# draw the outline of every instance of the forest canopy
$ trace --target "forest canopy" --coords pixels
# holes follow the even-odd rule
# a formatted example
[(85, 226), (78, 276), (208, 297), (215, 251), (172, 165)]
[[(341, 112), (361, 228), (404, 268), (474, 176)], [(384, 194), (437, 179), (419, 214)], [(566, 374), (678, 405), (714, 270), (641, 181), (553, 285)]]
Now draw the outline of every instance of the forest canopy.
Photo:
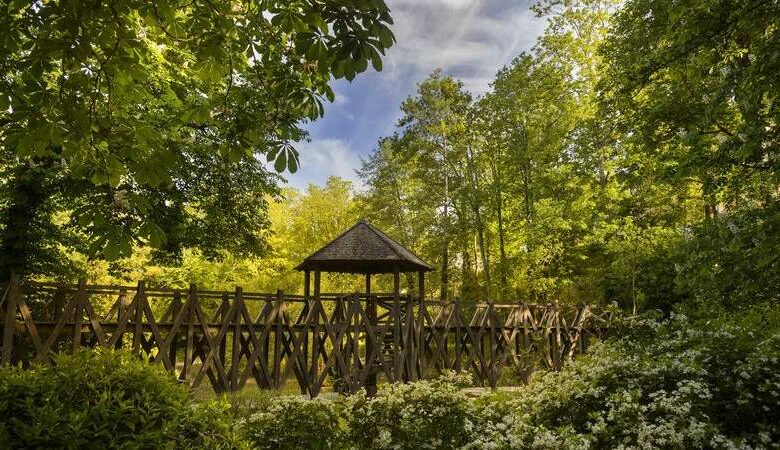
[[(331, 98), (330, 78), (352, 78), (371, 64), (380, 70), (382, 52), (393, 43), (388, 9), (379, 1), (358, 1), (351, 10), (334, 6), (341, 3), (282, 2), (238, 3), (233, 10), (171, 8), (175, 2), (125, 3), (115, 11), (88, 12), (96, 26), (84, 32), (79, 12), (51, 5), (39, 10), (19, 7), (3, 18), (3, 106), (0, 128), (4, 157), (0, 166), (1, 254), (3, 271), (16, 266), (42, 277), (138, 280), (141, 276), (177, 286), (193, 280), (208, 286), (300, 290), (294, 264), (363, 216), (436, 267), (428, 282), (429, 293), (443, 298), (616, 303), (629, 310), (660, 309), (691, 299), (737, 306), (778, 299), (780, 240), (778, 104), (780, 58), (776, 3), (757, 1), (540, 1), (532, 8), (548, 25), (534, 47), (497, 72), (486, 93), (467, 92), (462, 82), (436, 69), (401, 106), (396, 130), (379, 140), (359, 171), (362, 187), (337, 178), (305, 190), (279, 189), (279, 176), (268, 172), (258, 158), (275, 160), (278, 170), (294, 170), (300, 161), (290, 143), (304, 136), (301, 124), (322, 114), (321, 100)], [(361, 289), (351, 278), (326, 279), (326, 289)], [(204, 22), (220, 24), (215, 30), (202, 30)]]
[(126, 0), (111, 2), (3, 2), (0, 17), (0, 256), (0, 277), (13, 271), (27, 275), (53, 274), (69, 265), (60, 259), (62, 248), (109, 261), (131, 254), (134, 247), (145, 246), (156, 249), (161, 257), (176, 261), (185, 248), (197, 248), (211, 258), (223, 250), (239, 256), (260, 256), (267, 250), (268, 195), (278, 195), (279, 178), (267, 170), (263, 160), (273, 161), (276, 171), (296, 171), (300, 159), (292, 143), (307, 137), (300, 125), (323, 115), (323, 100), (334, 100), (331, 79), (353, 78), (371, 65), (381, 71), (381, 54), (394, 43), (389, 10), (382, 0), (338, 1), (235, 1)]
[(548, 27), (533, 49), (499, 71), (486, 95), (478, 97), (464, 91), (463, 84), (438, 70), (419, 84), (417, 93), (404, 102), (396, 133), (381, 140), (361, 171), (367, 190), (359, 199), (366, 214), (427, 257), (439, 270), (440, 297), (590, 301), (616, 301), (630, 310), (653, 308), (668, 310), (672, 304), (687, 298), (710, 299), (733, 305), (777, 298), (780, 211), (778, 201), (778, 106), (780, 50), (777, 3), (754, 1), (683, 2), (582, 0), (573, 2), (544, 1), (534, 7), (537, 14), (548, 17)]

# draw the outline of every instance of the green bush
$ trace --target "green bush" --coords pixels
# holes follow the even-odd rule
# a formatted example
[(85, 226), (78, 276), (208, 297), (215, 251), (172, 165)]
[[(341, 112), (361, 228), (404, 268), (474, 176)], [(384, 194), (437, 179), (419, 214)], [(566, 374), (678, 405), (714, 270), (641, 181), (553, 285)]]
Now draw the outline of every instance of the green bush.
[(295, 399), (267, 403), (262, 413), (253, 416), (246, 422), (246, 433), (257, 448), (286, 448), (303, 447), (365, 449), (448, 448), (489, 449), (536, 448), (768, 448), (780, 442), (780, 322), (777, 307), (744, 313), (738, 320), (732, 316), (711, 314), (700, 320), (678, 315), (664, 322), (650, 316), (615, 322), (615, 338), (592, 346), (590, 354), (577, 359), (559, 372), (537, 373), (529, 384), (513, 392), (499, 392), (473, 399), (463, 394), (457, 378), (449, 374), (438, 380), (382, 386), (373, 399), (361, 393), (332, 402)]
[(368, 449), (399, 448), (457, 448), (469, 442), (473, 430), (471, 401), (460, 391), (460, 386), (471, 383), (468, 378), (448, 374), (438, 379), (408, 384), (389, 384), (381, 387), (375, 397), (368, 398), (363, 391), (344, 400), (345, 406), (349, 443), (353, 448)]
[(93, 350), (55, 357), (54, 365), (24, 369), (9, 367), (0, 369), (0, 448), (231, 448), (236, 446), (230, 424), (226, 419), (227, 404), (214, 402), (191, 406), (186, 388), (180, 385), (159, 366), (153, 366), (128, 353), (102, 350)]
[[(470, 444), (475, 448), (518, 448), (606, 448), (625, 447), (648, 448), (719, 448), (764, 447), (780, 440), (780, 342), (776, 327), (763, 328), (763, 333), (753, 324), (726, 323), (713, 321), (703, 324), (678, 316), (663, 324), (657, 324), (653, 338), (646, 337), (647, 327), (639, 324), (642, 334), (594, 346), (591, 353), (556, 373), (545, 373), (516, 395), (495, 397), (478, 401), (478, 425), (487, 438)], [(492, 410), (510, 411), (501, 417)], [(510, 433), (499, 433), (505, 427)]]
[(274, 402), (266, 403), (262, 411), (255, 412), (241, 422), (240, 427), (253, 449), (301, 449), (305, 448), (316, 449), (340, 448), (341, 431), (339, 418), (340, 412), (339, 405), (333, 402), (324, 400), (308, 400), (301, 397), (277, 397)]

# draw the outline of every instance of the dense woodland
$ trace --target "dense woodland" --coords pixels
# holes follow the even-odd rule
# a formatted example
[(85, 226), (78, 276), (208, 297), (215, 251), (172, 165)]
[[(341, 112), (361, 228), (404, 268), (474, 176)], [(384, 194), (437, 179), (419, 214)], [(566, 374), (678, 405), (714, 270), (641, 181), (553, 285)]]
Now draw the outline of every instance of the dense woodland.
[[(15, 273), (27, 279), (131, 283), (142, 279), (159, 286), (215, 288), (302, 292), (302, 276), (291, 268), (362, 216), (434, 265), (426, 295), (446, 299), (612, 304), (608, 337), (559, 370), (540, 370), (517, 382), (517, 390), (471, 397), (459, 388), (470, 383), (466, 374), (406, 384), (385, 384), (373, 398), (361, 393), (327, 402), (268, 394), (202, 399), (135, 354), (100, 350), (53, 356), (55, 364), (28, 369), (0, 366), (0, 447), (17, 448), (361, 448), (778, 448), (780, 438), (780, 3), (764, 0), (540, 0), (531, 7), (548, 25), (534, 47), (497, 72), (486, 93), (471, 93), (444, 71), (434, 70), (401, 105), (395, 131), (378, 142), (359, 170), (360, 185), (339, 178), (299, 191), (285, 186), (283, 177), (307, 162), (294, 146), (306, 137), (305, 124), (322, 116), (324, 102), (333, 101), (332, 81), (382, 69), (382, 56), (394, 43), (392, 12), (382, 0), (154, 1), (119, 0), (42, 2), (0, 1), (0, 283)], [(362, 280), (344, 275), (324, 278), (323, 291), (360, 291)], [(391, 285), (379, 278), (374, 293)]]
[[(435, 70), (402, 105), (396, 133), (381, 139), (361, 169), (362, 190), (338, 178), (300, 193), (283, 186), (280, 176), (268, 172), (258, 159), (276, 159), (277, 170), (296, 170), (298, 157), (290, 143), (304, 134), (295, 121), (320, 114), (318, 95), (327, 97), (330, 87), (307, 88), (306, 75), (325, 83), (329, 73), (312, 74), (300, 67), (298, 89), (313, 95), (296, 110), (279, 108), (299, 116), (274, 118), (286, 124), (275, 148), (265, 149), (264, 130), (245, 129), (239, 140), (251, 158), (237, 154), (225, 139), (189, 123), (165, 126), (193, 126), (195, 135), (179, 135), (180, 154), (156, 149), (154, 133), (125, 150), (112, 134), (103, 143), (83, 143), (106, 161), (106, 174), (83, 154), (62, 171), (53, 153), (70, 151), (54, 121), (30, 120), (30, 134), (14, 119), (25, 113), (20, 95), (40, 101), (23, 77), (5, 77), (5, 84), (17, 83), (3, 124), (4, 158), (0, 188), (2, 273), (14, 271), (44, 278), (149, 279), (174, 286), (193, 281), (209, 286), (300, 291), (300, 277), (290, 270), (298, 261), (364, 216), (435, 266), (428, 295), (449, 298), (617, 303), (627, 310), (668, 309), (676, 302), (699, 299), (736, 305), (777, 298), (780, 210), (778, 206), (778, 39), (772, 2), (586, 2), (542, 2), (532, 7), (549, 25), (533, 49), (499, 71), (486, 94), (475, 97), (447, 74)], [(244, 105), (239, 114), (277, 114), (250, 108), (250, 87), (237, 82), (229, 96)], [(266, 121), (237, 115), (204, 119), (204, 128), (246, 120), (258, 126)], [(328, 290), (358, 290), (360, 281), (338, 276), (328, 279)], [(208, 84), (219, 69), (206, 65), (192, 80)], [(392, 44), (380, 23), (373, 45)], [(151, 61), (155, 71), (183, 70)], [(133, 126), (159, 126), (152, 116)], [(269, 61), (265, 78), (279, 76)], [(116, 111), (106, 111), (116, 121), (127, 119)], [(186, 86), (161, 86), (174, 92)], [(193, 138), (203, 147), (188, 146)]]

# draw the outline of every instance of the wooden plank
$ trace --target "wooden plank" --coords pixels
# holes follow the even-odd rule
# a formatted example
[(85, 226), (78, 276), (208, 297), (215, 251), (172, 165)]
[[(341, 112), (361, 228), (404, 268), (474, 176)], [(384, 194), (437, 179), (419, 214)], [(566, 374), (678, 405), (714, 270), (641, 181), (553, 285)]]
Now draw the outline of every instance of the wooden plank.
[(283, 296), (283, 292), (277, 289), (276, 296), (274, 322), (274, 336), (273, 359), (273, 372), (274, 388), (279, 390), (282, 386), (281, 366), (282, 356), (283, 338), (282, 323), (285, 307)]
[[(314, 381), (318, 378), (320, 347), (320, 338), (319, 315), (315, 313), (311, 315), (313, 321), (312, 326), (312, 352), (310, 374), (309, 379), (313, 382), (309, 389), (311, 397), (316, 397), (320, 389), (315, 389)], [(318, 269), (314, 274), (314, 304), (311, 309), (322, 308), (320, 289), (321, 275)]]
[(169, 349), (169, 359), (174, 367), (176, 367), (176, 362), (177, 358), (179, 341), (178, 336), (178, 329), (182, 319), (181, 313), (182, 309), (181, 292), (177, 290), (174, 293), (170, 308), (171, 314), (171, 321), (175, 323), (175, 328), (169, 329), (168, 334), (166, 337), (166, 342)]
[(186, 306), (185, 307), (187, 311), (187, 330), (185, 346), (185, 358), (184, 358), (182, 371), (180, 375), (180, 380), (187, 380), (190, 374), (193, 361), (195, 324), (195, 307), (198, 295), (196, 284), (190, 284)]
[(241, 353), (240, 345), (242, 336), (242, 332), (241, 323), (243, 306), (243, 289), (240, 287), (236, 287), (234, 298), (235, 307), (233, 316), (231, 318), (233, 322), (230, 376), (229, 382), (230, 390), (236, 390), (238, 387), (238, 376)]
[[(334, 331), (334, 326), (329, 322), (323, 308), (318, 308), (323, 319), (326, 336), (329, 338), (331, 345), (331, 352), (321, 373), (317, 380), (317, 385), (319, 389), (323, 384), (324, 380), (328, 373), (328, 369), (332, 367), (335, 361), (342, 373), (349, 373), (349, 366), (347, 365), (343, 356), (341, 345), (344, 336), (348, 330), (348, 327), (344, 326)], [(354, 312), (354, 309), (347, 310), (347, 320), (349, 320)]]
[(143, 318), (144, 302), (146, 304), (145, 283), (143, 280), (138, 282), (137, 290), (135, 296), (135, 309), (133, 310), (134, 316), (133, 322), (134, 326), (132, 344), (132, 351), (136, 352), (140, 351), (141, 340), (143, 337)]
[(403, 357), (401, 343), (401, 335), (402, 331), (401, 324), (400, 293), (400, 278), (399, 267), (395, 265), (393, 275), (393, 307), (392, 311), (393, 323), (393, 381), (396, 382), (402, 380), (403, 362)]
[[(239, 381), (239, 385), (243, 386), (246, 382), (250, 373), (255, 372), (255, 377), (261, 387), (271, 387), (273, 383), (267, 365), (267, 358), (268, 350), (267, 345), (271, 324), (270, 315), (273, 314), (273, 307), (267, 302), (259, 314), (257, 319), (253, 321), (249, 320), (248, 311), (244, 316), (246, 324), (249, 330), (249, 336), (253, 343), (254, 347), (247, 361), (247, 365), (243, 375)], [(255, 334), (253, 323), (264, 327), (259, 338)], [(259, 374), (262, 378), (257, 380)], [(258, 367), (261, 371), (257, 372)]]
[(30, 336), (37, 353), (42, 350), (42, 344), (37, 329), (23, 295), (21, 293), (17, 297), (18, 308), (23, 318), (27, 331)]
[(248, 338), (252, 343), (254, 348), (247, 360), (247, 364), (243, 375), (239, 380), (239, 388), (244, 386), (248, 378), (249, 374), (254, 372), (258, 386), (263, 387), (270, 386), (270, 378), (267, 367), (266, 361), (260, 359), (259, 357), (263, 347), (261, 340), (257, 336), (253, 322), (250, 317), (245, 305), (241, 311), (243, 319), (248, 331)]
[(99, 346), (103, 346), (105, 343), (105, 335), (103, 331), (100, 323), (99, 318), (95, 312), (90, 300), (86, 299), (82, 305), (85, 311), (90, 325), (95, 335)]
[(75, 310), (75, 305), (77, 300), (75, 294), (64, 308), (63, 313), (49, 336), (37, 356), (37, 360), (40, 362), (44, 362), (47, 360), (49, 351), (51, 347), (63, 330), (68, 318)]
[[(231, 320), (233, 319), (229, 316), (229, 312), (231, 309), (229, 300), (230, 296), (226, 293), (224, 293), (221, 298), (220, 305), (216, 314), (218, 318), (220, 323)], [(227, 360), (226, 358), (227, 350), (227, 334), (219, 341), (219, 355), (224, 364)]]
[(14, 333), (16, 324), (17, 301), (21, 295), (20, 279), (17, 274), (12, 274), (10, 280), (6, 296), (5, 313), (5, 319), (3, 339), (2, 363), (6, 365), (12, 363)]
[(83, 304), (86, 300), (87, 293), (86, 290), (86, 279), (79, 279), (78, 288), (76, 295), (76, 300), (74, 314), (73, 340), (72, 347), (73, 352), (76, 352), (79, 348), (81, 344), (83, 317)]
[[(157, 354), (153, 360), (161, 360), (166, 370), (170, 371), (174, 371), (175, 367), (170, 359), (168, 344), (169, 346), (171, 342), (164, 338), (161, 333), (154, 318), (153, 313), (149, 304), (148, 301), (143, 301), (143, 311), (149, 325), (152, 330), (152, 335), (158, 350)], [(150, 349), (146, 351), (150, 353)]]
[[(230, 320), (224, 320), (216, 336), (212, 338), (205, 324), (205, 316), (197, 303), (196, 305), (196, 313), (202, 328), (203, 334), (209, 348), (209, 350), (198, 373), (193, 381), (192, 386), (198, 386), (203, 377), (212, 366), (216, 367), (217, 377), (219, 381), (218, 386), (213, 387), (219, 392), (226, 390), (229, 385), (222, 360), (219, 356), (220, 352), (221, 343), (230, 328)], [(227, 317), (231, 317), (235, 315), (237, 303), (233, 302), (228, 312)]]

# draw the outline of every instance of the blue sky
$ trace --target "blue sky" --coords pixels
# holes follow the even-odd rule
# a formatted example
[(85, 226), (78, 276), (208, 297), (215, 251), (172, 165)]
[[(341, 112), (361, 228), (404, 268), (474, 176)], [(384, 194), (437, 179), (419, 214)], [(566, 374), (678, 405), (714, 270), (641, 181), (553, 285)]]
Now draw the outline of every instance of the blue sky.
[(486, 91), (497, 70), (511, 62), (519, 53), (530, 49), (545, 26), (545, 20), (536, 18), (530, 10), (528, 0), (386, 0), (395, 22), (392, 28), (397, 41), (384, 58), (383, 71), (375, 72), (371, 68), (351, 82), (339, 80), (332, 85), (336, 94), (335, 102), (325, 105), (325, 117), (306, 126), (310, 133), (311, 142), (298, 143), (296, 147), (300, 152), (301, 167), (296, 174), (282, 174), (292, 187), (305, 188), (309, 183), (322, 184), (331, 174), (353, 180), (359, 189), (360, 183), (354, 172), (360, 165), (360, 158), (370, 154), (380, 137), (391, 134), (396, 121), (400, 116), (399, 104), (415, 91), (418, 83), (437, 68), (462, 80), (469, 91), (478, 96)]

